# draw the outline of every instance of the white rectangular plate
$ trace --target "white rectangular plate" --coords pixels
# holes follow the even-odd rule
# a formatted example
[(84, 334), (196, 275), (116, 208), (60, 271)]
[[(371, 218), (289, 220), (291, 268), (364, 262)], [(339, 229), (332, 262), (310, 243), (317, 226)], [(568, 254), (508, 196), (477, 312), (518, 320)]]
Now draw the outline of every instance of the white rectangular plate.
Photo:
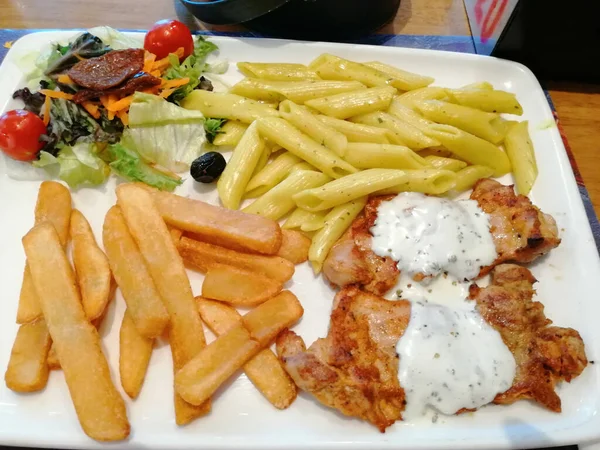
[[(139, 398), (128, 403), (132, 434), (128, 441), (110, 445), (114, 448), (196, 449), (201, 448), (233, 449), (378, 448), (498, 448), (548, 446), (589, 441), (600, 437), (600, 369), (591, 364), (577, 380), (558, 389), (564, 405), (562, 414), (556, 414), (524, 401), (511, 406), (489, 406), (475, 413), (452, 417), (441, 416), (435, 425), (428, 418), (415, 422), (394, 424), (384, 435), (367, 423), (343, 417), (303, 393), (287, 411), (278, 411), (265, 400), (244, 375), (239, 376), (216, 395), (210, 415), (182, 428), (175, 426), (172, 402), (172, 368), (169, 350), (163, 345), (153, 354), (146, 382)], [(455, 87), (482, 80), (490, 81), (497, 88), (514, 92), (523, 106), (535, 146), (540, 175), (532, 193), (533, 202), (556, 218), (563, 240), (561, 246), (532, 266), (539, 299), (545, 304), (547, 314), (559, 326), (573, 327), (582, 333), (589, 360), (600, 360), (600, 302), (600, 265), (597, 251), (562, 141), (556, 127), (543, 126), (552, 122), (552, 114), (540, 85), (529, 70), (515, 63), (475, 55), (384, 47), (258, 39), (211, 38), (221, 47), (220, 56), (234, 63), (240, 60), (307, 63), (324, 51), (358, 61), (376, 60), (435, 77), (437, 85)], [(87, 438), (80, 429), (61, 371), (54, 371), (44, 392), (19, 396), (0, 384), (0, 444), (51, 447), (98, 448), (103, 446)], [(0, 170), (0, 369), (6, 367), (17, 326), (14, 321), (25, 258), (20, 239), (33, 224), (33, 213), (39, 182), (11, 180)], [(326, 333), (334, 292), (304, 264), (298, 268), (290, 289), (297, 294), (305, 309), (305, 316), (295, 329), (309, 344)], [(26, 80), (15, 62), (24, 54), (40, 49), (51, 41), (64, 40), (74, 35), (73, 31), (55, 31), (28, 35), (14, 44), (0, 70), (0, 111), (18, 106), (11, 99), (12, 92)], [(106, 210), (115, 202), (113, 178), (105, 187), (74, 191), (74, 205), (88, 217), (98, 238)], [(101, 332), (114, 379), (118, 385), (118, 330), (125, 303), (119, 296), (112, 306)], [(200, 185), (188, 180), (177, 192), (211, 202), (218, 202), (214, 185)], [(233, 63), (223, 79), (232, 83), (241, 78)], [(191, 272), (192, 288), (199, 294), (202, 277)]]

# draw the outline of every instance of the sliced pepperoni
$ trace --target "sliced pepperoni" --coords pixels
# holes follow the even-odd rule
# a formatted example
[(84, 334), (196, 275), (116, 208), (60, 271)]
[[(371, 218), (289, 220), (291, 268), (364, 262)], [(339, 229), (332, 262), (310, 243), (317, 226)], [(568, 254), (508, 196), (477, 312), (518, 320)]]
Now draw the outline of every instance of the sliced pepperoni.
[(115, 88), (102, 91), (85, 89), (77, 92), (72, 99), (75, 103), (81, 103), (85, 101), (105, 95), (114, 94), (120, 97), (128, 95), (140, 90), (159, 85), (162, 81), (158, 78), (143, 72), (141, 72), (128, 80), (122, 85)]
[(83, 60), (73, 66), (68, 72), (69, 77), (78, 85), (82, 87), (98, 91), (103, 91), (119, 85), (143, 69), (144, 59), (144, 49), (125, 49), (123, 50), (114, 50), (98, 57)]

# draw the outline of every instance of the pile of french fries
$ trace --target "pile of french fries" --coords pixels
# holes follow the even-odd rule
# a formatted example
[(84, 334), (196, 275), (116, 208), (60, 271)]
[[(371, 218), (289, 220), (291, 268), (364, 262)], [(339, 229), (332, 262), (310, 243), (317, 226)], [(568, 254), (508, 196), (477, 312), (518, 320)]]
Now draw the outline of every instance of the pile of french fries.
[[(35, 213), (35, 225), (22, 240), (27, 258), (17, 316), (18, 329), (5, 375), (6, 386), (16, 392), (36, 392), (45, 388), (51, 369), (62, 369), (80, 424), (87, 435), (99, 441), (126, 440), (130, 431), (125, 402), (113, 383), (98, 331), (118, 285), (127, 306), (120, 328), (119, 373), (123, 391), (134, 400), (140, 394), (156, 339), (168, 339), (173, 359), (175, 416), (177, 425), (186, 424), (210, 412), (212, 394), (241, 368), (267, 400), (280, 409), (288, 408), (297, 396), (297, 388), (269, 347), (280, 332), (296, 323), (303, 316), (303, 308), (293, 293), (283, 289), (294, 273), (294, 265), (307, 260), (310, 239), (298, 231), (282, 230), (275, 221), (237, 211), (228, 210), (133, 183), (117, 186), (117, 204), (107, 212), (102, 232), (104, 251), (100, 248), (86, 219), (73, 205), (68, 189), (57, 182), (43, 182), (40, 187)], [(186, 265), (205, 274), (201, 296), (194, 297), (186, 271)], [(203, 323), (218, 337), (206, 345)], [(254, 308), (242, 316), (236, 306)], [(69, 241), (72, 247), (72, 262), (67, 255)]]

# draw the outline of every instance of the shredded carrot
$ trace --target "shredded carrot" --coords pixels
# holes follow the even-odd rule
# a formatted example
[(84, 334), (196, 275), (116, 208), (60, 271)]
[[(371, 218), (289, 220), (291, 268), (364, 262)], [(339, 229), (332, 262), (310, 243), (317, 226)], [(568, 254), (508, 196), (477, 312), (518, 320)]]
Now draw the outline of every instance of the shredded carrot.
[[(156, 70), (163, 71), (170, 66), (170, 63), (169, 56), (166, 57), (154, 62), (152, 66), (152, 71)], [(173, 54), (174, 54), (180, 59), (184, 56), (184, 51), (183, 47), (179, 47)]]
[(101, 116), (98, 105), (90, 101), (86, 101), (81, 104), (92, 117), (98, 120)]
[(150, 72), (150, 75), (157, 77), (160, 77), (161, 76), (161, 72), (158, 70), (154, 70)]
[(147, 51), (146, 50), (145, 56), (143, 70), (144, 72), (149, 73), (152, 71), (152, 67), (156, 59), (156, 55)]
[(116, 94), (110, 94), (108, 95), (108, 99), (109, 105), (110, 105), (114, 104), (118, 99)]
[(58, 76), (57, 80), (59, 83), (66, 84), (75, 84), (71, 78), (66, 74), (62, 74)]
[(142, 90), (143, 93), (150, 94), (157, 94), (159, 89), (159, 86), (156, 86), (152, 87)]
[(160, 93), (160, 97), (165, 98), (169, 97), (175, 90), (175, 88), (168, 88), (170, 89), (165, 89)]
[(124, 97), (119, 100), (114, 102), (110, 102), (106, 108), (107, 110), (116, 112), (127, 109), (130, 105), (133, 99), (133, 95), (129, 95), (129, 96)]
[(123, 125), (127, 126), (129, 122), (128, 114), (127, 111), (123, 110), (122, 110), (117, 113), (117, 117), (120, 119), (123, 124)]
[(105, 96), (100, 96), (99, 98), (100, 102), (104, 108), (108, 109), (109, 103), (109, 98), (106, 94)]
[(107, 113), (108, 118), (109, 120), (113, 120), (115, 116), (115, 112), (113, 111), (108, 110)]
[(46, 126), (49, 124), (50, 119), (51, 99), (48, 95), (47, 97), (46, 95), (44, 103), (43, 122)]
[(65, 93), (60, 91), (56, 91), (47, 89), (41, 89), (43, 90), (38, 91), (47, 97), (60, 99), (59, 98), (70, 100), (74, 97), (73, 96), (72, 94)]
[(166, 89), (174, 88), (179, 87), (185, 85), (190, 81), (188, 77), (183, 78), (171, 80), (167, 80), (163, 79), (161, 86), (161, 88)]

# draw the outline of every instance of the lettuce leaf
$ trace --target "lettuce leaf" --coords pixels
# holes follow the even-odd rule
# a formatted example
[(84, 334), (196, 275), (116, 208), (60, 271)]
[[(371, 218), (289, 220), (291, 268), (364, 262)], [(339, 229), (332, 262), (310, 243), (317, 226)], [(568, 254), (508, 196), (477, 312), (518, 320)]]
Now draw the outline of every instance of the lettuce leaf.
[(56, 157), (49, 153), (41, 151), (39, 160), (33, 162), (34, 167), (41, 167), (47, 170), (52, 176), (56, 176), (67, 183), (73, 189), (85, 185), (99, 185), (105, 182), (110, 174), (110, 167), (98, 156), (96, 145), (91, 143), (84, 142), (71, 146), (63, 146)]
[(96, 36), (102, 40), (107, 45), (116, 50), (132, 48), (143, 48), (143, 37), (133, 37), (108, 26), (99, 26), (86, 30), (91, 34)]
[(183, 182), (181, 179), (170, 176), (151, 167), (143, 161), (136, 152), (119, 143), (108, 146), (105, 152), (110, 161), (109, 165), (116, 174), (131, 181), (139, 181), (162, 190), (172, 191)]
[(124, 146), (138, 152), (144, 160), (157, 164), (169, 170), (177, 173), (186, 171), (194, 160), (201, 154), (206, 138), (203, 125), (205, 117), (198, 111), (187, 110), (154, 95), (135, 92), (129, 111), (129, 127), (125, 131), (121, 141)]

